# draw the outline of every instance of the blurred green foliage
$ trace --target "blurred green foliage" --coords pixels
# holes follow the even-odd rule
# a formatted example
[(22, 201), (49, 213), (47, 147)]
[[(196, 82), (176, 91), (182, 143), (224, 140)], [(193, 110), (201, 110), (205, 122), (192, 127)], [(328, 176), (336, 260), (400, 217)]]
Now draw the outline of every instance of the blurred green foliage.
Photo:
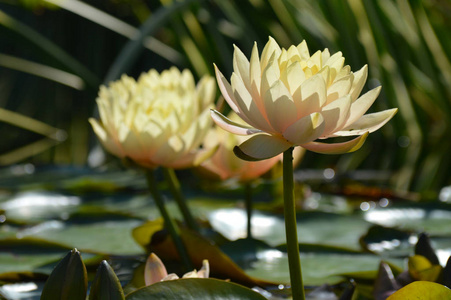
[[(451, 154), (451, 76), (451, 40), (449, 34), (451, 23), (451, 2), (442, 0), (345, 0), (341, 1), (275, 0), (200, 0), (196, 1), (148, 0), (94, 0), (82, 2), (74, 0), (57, 1), (53, 0), (1, 0), (0, 8), (0, 107), (25, 115), (67, 132), (68, 139), (37, 154), (30, 150), (29, 155), (14, 156), (3, 164), (26, 160), (33, 163), (84, 164), (96, 141), (86, 119), (95, 113), (95, 101), (98, 84), (116, 79), (122, 71), (135, 76), (151, 68), (162, 70), (174, 65), (180, 68), (190, 68), (198, 78), (206, 73), (213, 74), (213, 62), (228, 76), (232, 73), (233, 43), (249, 55), (255, 40), (262, 47), (270, 34), (284, 47), (307, 40), (311, 52), (328, 47), (333, 52), (342, 51), (352, 70), (357, 70), (365, 64), (369, 64), (369, 78), (365, 90), (380, 84), (384, 87), (381, 95), (374, 105), (374, 111), (395, 107), (399, 108), (399, 114), (381, 130), (371, 135), (362, 149), (352, 154), (337, 156), (327, 156), (308, 153), (300, 168), (334, 167), (338, 173), (359, 169), (387, 170), (392, 172), (390, 185), (402, 190), (434, 191), (450, 182)], [(0, 156), (20, 149), (43, 138), (34, 132), (1, 122), (2, 141), (0, 145)], [(65, 85), (57, 81), (64, 75), (46, 76), (33, 74), (30, 69), (11, 62), (11, 57), (20, 59), (25, 66), (37, 63), (74, 76)], [(71, 80), (79, 80), (84, 84), (78, 85)]]

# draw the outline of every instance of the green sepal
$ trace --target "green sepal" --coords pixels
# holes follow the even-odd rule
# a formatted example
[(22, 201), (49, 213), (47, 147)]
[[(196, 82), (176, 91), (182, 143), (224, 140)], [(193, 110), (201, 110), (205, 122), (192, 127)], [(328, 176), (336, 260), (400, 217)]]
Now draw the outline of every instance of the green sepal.
[(125, 298), (123, 290), (119, 280), (116, 275), (114, 271), (108, 263), (104, 259), (100, 265), (98, 269), (95, 277), (92, 283), (90, 292), (89, 296), (89, 300), (124, 300)]
[(58, 263), (50, 275), (45, 284), (41, 296), (40, 300), (53, 300), (57, 299), (62, 300), (85, 300), (87, 291), (87, 272), (79, 251), (77, 249), (73, 249)]

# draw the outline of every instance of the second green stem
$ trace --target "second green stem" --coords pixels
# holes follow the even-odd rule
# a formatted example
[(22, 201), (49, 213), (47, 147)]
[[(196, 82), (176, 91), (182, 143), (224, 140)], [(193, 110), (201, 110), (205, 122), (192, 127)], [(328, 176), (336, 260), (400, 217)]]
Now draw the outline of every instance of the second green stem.
[(169, 184), (169, 187), (174, 198), (182, 214), (187, 226), (192, 230), (199, 232), (199, 227), (197, 223), (191, 213), (184, 197), (181, 191), (181, 187), (174, 170), (173, 169), (163, 168), (163, 172), (166, 179)]
[(165, 207), (164, 202), (157, 188), (155, 176), (152, 170), (146, 171), (146, 177), (148, 185), (149, 190), (162, 216), (165, 223), (165, 226), (168, 230), (171, 237), (180, 256), (182, 262), (187, 270), (193, 269), (192, 264), (190, 259), (186, 248), (181, 238), (179, 230), (177, 225), (174, 221), (170, 216)]

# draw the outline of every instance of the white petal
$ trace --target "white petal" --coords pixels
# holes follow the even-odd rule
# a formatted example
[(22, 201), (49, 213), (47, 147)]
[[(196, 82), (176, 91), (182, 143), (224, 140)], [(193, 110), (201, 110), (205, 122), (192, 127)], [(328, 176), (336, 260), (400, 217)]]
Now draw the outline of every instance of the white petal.
[(313, 113), (298, 120), (286, 129), (283, 133), (283, 137), (287, 139), (291, 143), (295, 145), (299, 145), (310, 142), (316, 139), (321, 136), (324, 130), (325, 125), (323, 116), (319, 113)]
[(232, 121), (217, 111), (215, 110), (211, 110), (211, 116), (214, 122), (221, 128), (231, 133), (239, 135), (250, 135), (261, 132), (261, 130), (250, 127), (247, 127)]
[(232, 109), (234, 111), (238, 114), (240, 113), (240, 109), (235, 100), (233, 97), (233, 92), (232, 88), (227, 80), (224, 76), (219, 70), (215, 64), (214, 63), (215, 72), (217, 81), (222, 95)]
[(107, 132), (102, 125), (98, 123), (97, 119), (90, 118), (89, 121), (90, 122), (92, 126), (94, 131), (102, 144), (106, 149), (106, 150), (114, 155), (119, 157), (121, 158), (125, 156), (125, 154), (119, 142), (117, 141), (117, 137), (113, 137), (108, 135)]
[(250, 71), (251, 89), (251, 93), (254, 99), (260, 97), (261, 75), (262, 70), (261, 69), (258, 50), (257, 45), (258, 44), (254, 43), (250, 60)]
[(292, 62), (284, 72), (282, 72), (280, 78), (291, 93), (294, 93), (306, 79), (304, 71), (303, 71), (299, 62)]
[[(240, 78), (234, 73), (231, 78), (232, 86), (234, 91), (234, 95), (236, 102), (239, 106), (242, 113), (246, 116), (247, 120), (243, 118), (249, 125), (267, 132), (273, 132), (273, 130), (268, 122), (266, 117), (260, 109), (261, 109), (253, 99), (249, 92), (244, 85)], [(238, 114), (240, 117), (242, 115)]]
[(305, 40), (303, 40), (297, 47), (299, 54), (302, 60), (308, 60), (310, 57), (309, 50), (307, 44)]
[(314, 112), (318, 112), (326, 101), (326, 88), (324, 80), (321, 74), (317, 74), (304, 81), (301, 86), (297, 89), (293, 95), (293, 100), (297, 107), (297, 117), (298, 119), (308, 115)]
[(368, 132), (352, 140), (346, 142), (340, 143), (331, 143), (331, 144), (316, 142), (311, 142), (300, 146), (306, 149), (315, 152), (325, 154), (341, 154), (346, 153), (353, 152), (359, 149), (363, 144), (367, 137), (369, 133)]
[(234, 112), (240, 116), (245, 122), (249, 124), (251, 123), (248, 118), (238, 105), (234, 97), (232, 88), (229, 83), (223, 75), (216, 66), (214, 64), (216, 76), (219, 88), (224, 98)]
[(290, 148), (292, 145), (283, 139), (275, 137), (270, 135), (262, 134), (257, 135), (253, 136), (240, 145), (235, 147), (234, 151), (237, 156), (242, 159), (251, 161), (255, 161), (267, 159), (276, 156), (281, 153)]
[(234, 45), (233, 66), (234, 71), (240, 78), (248, 89), (250, 88), (250, 76), (249, 72), (250, 64), (246, 57), (240, 49)]
[(371, 106), (379, 95), (381, 88), (381, 86), (378, 87), (373, 89), (369, 91), (360, 97), (351, 104), (350, 113), (349, 117), (344, 126), (345, 127), (349, 126), (355, 122), (362, 116), (365, 114), (365, 113)]
[(354, 80), (351, 88), (350, 91), (352, 98), (353, 102), (357, 99), (361, 92), (367, 79), (368, 72), (368, 68), (366, 64), (364, 67), (363, 67), (358, 71), (354, 73)]
[(271, 37), (269, 37), (269, 40), (262, 51), (261, 60), (260, 64), (262, 69), (265, 69), (270, 60), (270, 59), (274, 54), (275, 59), (279, 59), (278, 58), (281, 53), (281, 50), (279, 46), (275, 40)]
[(348, 94), (349, 94), (354, 78), (354, 74), (350, 74), (338, 80), (336, 80), (331, 86), (327, 88), (327, 99), (326, 103), (328, 104)]
[(296, 107), (293, 101), (289, 92), (283, 83), (278, 79), (273, 85), (266, 93), (264, 96), (265, 111), (266, 110), (268, 119), (272, 127), (276, 132), (280, 133), (284, 132), (286, 128), (294, 122), (295, 122), (297, 118)]
[(197, 86), (197, 94), (201, 105), (200, 110), (206, 108), (214, 103), (216, 92), (216, 84), (213, 78), (209, 76), (204, 76), (199, 82)]
[(355, 122), (347, 127), (342, 129), (342, 130), (335, 133), (334, 136), (347, 136), (360, 135), (366, 132), (373, 132), (377, 130), (387, 123), (397, 112), (399, 109), (395, 108), (393, 109), (385, 110), (377, 113), (367, 114), (363, 116)]
[(321, 113), (323, 115), (325, 122), (325, 128), (322, 137), (326, 137), (332, 133), (340, 129), (344, 124), (348, 117), (351, 104), (351, 95), (346, 95), (342, 97), (323, 107)]

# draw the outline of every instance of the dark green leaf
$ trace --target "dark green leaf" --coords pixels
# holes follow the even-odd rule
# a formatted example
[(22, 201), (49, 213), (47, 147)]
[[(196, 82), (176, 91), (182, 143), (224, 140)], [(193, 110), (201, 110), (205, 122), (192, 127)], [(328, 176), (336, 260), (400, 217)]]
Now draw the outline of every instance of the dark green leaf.
[(241, 300), (239, 299), (248, 300), (262, 300), (266, 299), (261, 295), (245, 287), (232, 283), (215, 279), (203, 279), (197, 278), (195, 279), (181, 279), (177, 280), (160, 282), (138, 290), (127, 295), (126, 300), (133, 300), (155, 299), (164, 300), (203, 300), (201, 299), (210, 300)]
[(87, 289), (87, 274), (85, 266), (77, 249), (74, 249), (67, 254), (59, 263), (55, 268), (48, 279), (42, 291), (41, 300), (85, 300)]

